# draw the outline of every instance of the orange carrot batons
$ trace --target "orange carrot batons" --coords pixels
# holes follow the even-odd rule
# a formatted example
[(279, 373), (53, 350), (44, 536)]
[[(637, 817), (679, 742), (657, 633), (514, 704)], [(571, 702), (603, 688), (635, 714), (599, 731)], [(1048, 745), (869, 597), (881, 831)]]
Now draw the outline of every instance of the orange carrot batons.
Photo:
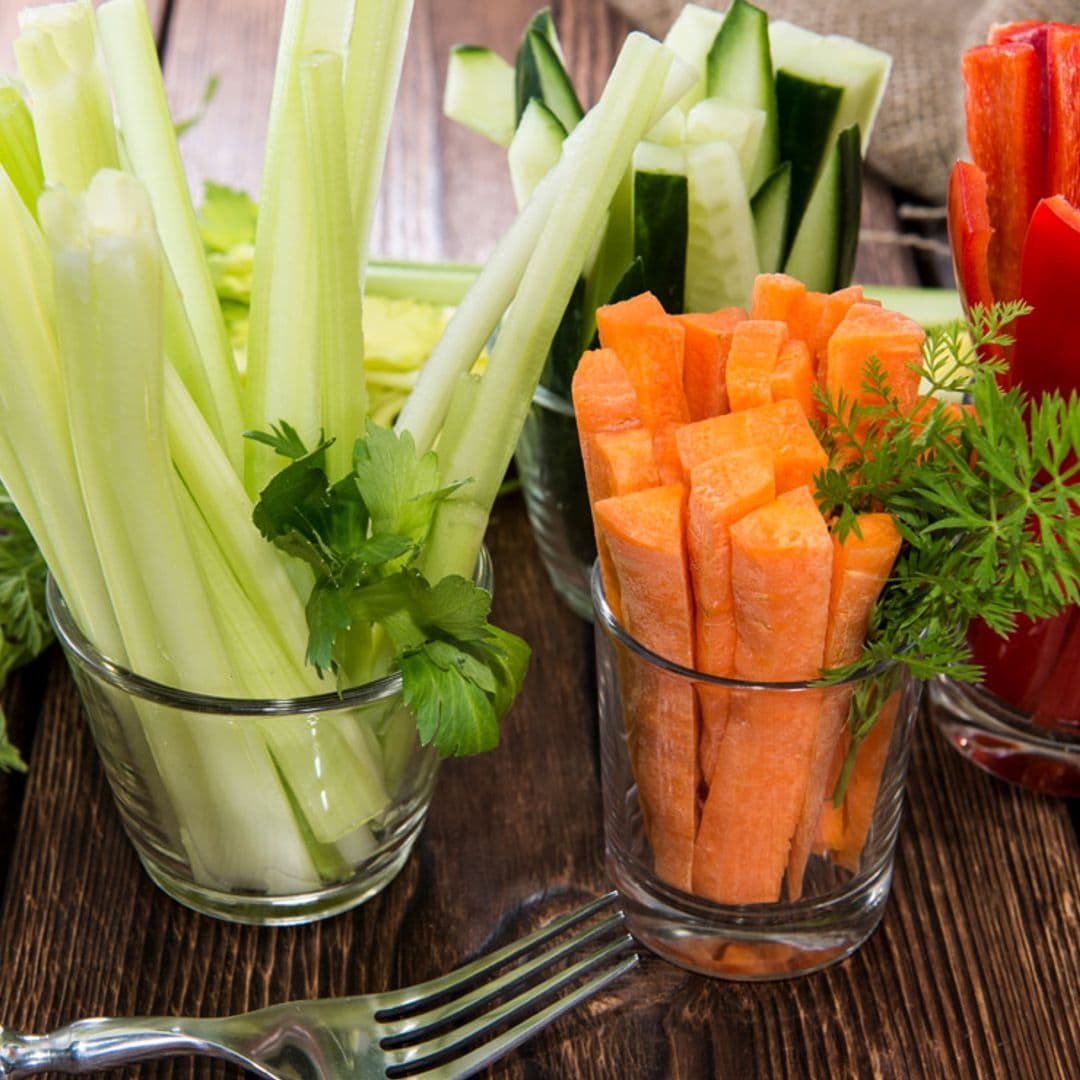
[[(771, 451), (764, 446), (745, 448), (701, 464), (692, 471), (688, 507), (687, 540), (691, 574), (697, 606), (695, 636), (697, 669), (708, 674), (730, 676), (733, 668), (736, 635), (734, 605), (731, 581), (731, 553), (730, 530), (733, 524), (754, 509), (772, 501), (775, 495), (775, 477)], [(700, 686), (701, 721), (700, 760), (706, 784), (710, 780), (728, 714), (728, 693), (724, 688)]]
[(856, 303), (850, 308), (829, 339), (826, 386), (829, 396), (836, 402), (841, 391), (849, 401), (867, 400), (864, 383), (870, 358), (875, 356), (883, 371), (892, 393), (897, 399), (902, 415), (910, 415), (916, 407), (919, 399), (919, 369), (925, 333), (919, 325), (904, 315), (870, 304)]
[(802, 340), (791, 339), (783, 347), (769, 381), (773, 401), (789, 399), (797, 402), (809, 419), (814, 419), (819, 411), (814, 395), (815, 373), (808, 347)]
[(674, 440), (674, 429), (690, 420), (683, 384), (685, 330), (680, 322), (664, 313), (663, 308), (652, 294), (646, 293), (629, 300), (597, 309), (597, 323), (601, 345), (615, 351), (637, 393), (643, 423), (654, 435), (658, 468), (663, 482), (668, 483), (682, 480)]
[[(857, 532), (853, 530), (841, 541), (837, 535), (832, 536), (833, 564), (823, 667), (828, 669), (855, 663), (861, 653), (874, 607), (884, 587), (900, 549), (902, 538), (891, 516), (883, 513), (867, 513), (857, 517)], [(839, 755), (842, 761), (847, 714), (851, 698), (851, 689), (835, 687), (826, 692), (818, 734), (812, 751), (810, 773), (799, 823), (793, 842), (788, 875), (789, 896), (795, 897), (800, 894), (807, 859), (817, 831), (822, 808), (830, 797), (830, 787), (836, 779), (834, 763)]]
[(772, 400), (770, 380), (781, 351), (789, 336), (787, 324), (781, 321), (767, 320), (746, 320), (735, 327), (727, 362), (726, 374), (728, 403), (732, 412), (752, 408), (766, 404)]
[(800, 486), (812, 486), (814, 476), (827, 465), (828, 458), (801, 407), (794, 400), (784, 400), (752, 409), (731, 413), (690, 424), (679, 430), (676, 437), (680, 459), (686, 476), (701, 463), (752, 445), (765, 445), (773, 454), (777, 492), (784, 492)]
[[(658, 654), (687, 667), (693, 667), (693, 608), (685, 544), (685, 490), (682, 485), (667, 485), (598, 501), (593, 508), (597, 529), (611, 557), (620, 588), (624, 625), (637, 640)], [(635, 775), (647, 832), (654, 854), (657, 875), (679, 888), (690, 889), (697, 806), (697, 718), (692, 686), (644, 663), (630, 663), (624, 673), (624, 712), (634, 752)]]
[(660, 482), (657, 470), (651, 433), (643, 427), (611, 432), (598, 432), (589, 436), (589, 456), (592, 463), (592, 476), (589, 488), (591, 500), (596, 501), (657, 486)]
[(687, 314), (675, 316), (685, 330), (683, 381), (690, 419), (697, 420), (727, 412), (729, 408), (726, 386), (726, 365), (734, 327), (747, 317), (742, 309), (733, 307), (706, 314)]
[(873, 301), (865, 301), (860, 286), (850, 286), (827, 295), (825, 300), (814, 332), (813, 339), (808, 341), (814, 356), (815, 368), (820, 386), (825, 386), (827, 373), (828, 342), (836, 328), (854, 304)]
[(807, 293), (806, 286), (796, 278), (783, 273), (760, 274), (755, 278), (752, 288), (750, 312), (750, 318), (754, 320), (771, 320), (782, 321), (790, 326)]
[[(808, 774), (809, 757), (820, 708), (820, 693), (810, 692), (734, 691), (695, 847), (693, 890), (721, 903), (771, 902), (779, 899)], [(826, 525), (807, 489), (798, 489), (748, 514), (731, 528), (732, 580), (736, 619), (734, 673), (739, 679), (769, 682), (813, 679), (820, 669), (824, 653), (833, 550)]]

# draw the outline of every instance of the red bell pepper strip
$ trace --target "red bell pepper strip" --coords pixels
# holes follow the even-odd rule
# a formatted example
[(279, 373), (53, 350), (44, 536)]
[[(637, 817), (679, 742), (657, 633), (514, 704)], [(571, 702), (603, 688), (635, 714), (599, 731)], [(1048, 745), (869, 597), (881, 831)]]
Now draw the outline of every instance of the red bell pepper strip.
[(1070, 391), (1080, 392), (1080, 350), (1077, 343), (1077, 330), (1080, 325), (1080, 307), (1077, 302), (1077, 284), (1080, 280), (1080, 212), (1062, 196), (1056, 195), (1039, 202), (1032, 217), (1023, 248), (1021, 291), (1032, 312), (1017, 321), (1015, 354), (1012, 367), (1014, 379), (1032, 396), (1056, 390), (1067, 396)]
[(1044, 189), (1044, 142), (1041, 125), (1041, 70), (1035, 48), (1031, 44), (1009, 43), (979, 46), (965, 52), (961, 65), (967, 93), (965, 105), (968, 141), (974, 162), (986, 173), (990, 219), (995, 231), (989, 247), (990, 284), (995, 298), (1002, 301), (1020, 297), (1020, 260), (1028, 220)]
[(1080, 26), (1052, 24), (1049, 29), (1047, 44), (1049, 115), (1047, 158), (1048, 194), (1062, 194), (1075, 206), (1080, 206)]

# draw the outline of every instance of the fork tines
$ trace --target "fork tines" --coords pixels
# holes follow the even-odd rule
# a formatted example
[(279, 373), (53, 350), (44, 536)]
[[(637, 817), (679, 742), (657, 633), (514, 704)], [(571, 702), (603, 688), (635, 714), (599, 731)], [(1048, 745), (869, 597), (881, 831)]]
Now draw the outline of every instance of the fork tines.
[[(630, 935), (623, 930), (624, 916), (620, 910), (604, 915), (618, 897), (614, 891), (554, 921), (530, 935), (439, 978), (399, 992), (381, 995), (375, 1018), (386, 1035), (379, 1042), (386, 1055), (388, 1078), (406, 1077), (422, 1072), (429, 1078), (467, 1077), (598, 991), (637, 963)], [(581, 927), (571, 936), (563, 938), (568, 931)], [(493, 974), (519, 960), (500, 974)]]

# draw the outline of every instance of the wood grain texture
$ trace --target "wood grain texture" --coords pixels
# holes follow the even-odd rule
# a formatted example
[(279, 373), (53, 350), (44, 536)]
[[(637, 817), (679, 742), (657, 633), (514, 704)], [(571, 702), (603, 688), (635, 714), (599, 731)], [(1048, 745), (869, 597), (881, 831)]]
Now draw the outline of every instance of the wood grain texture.
[[(404, 985), (438, 974), (605, 889), (591, 631), (554, 598), (516, 496), (498, 503), (488, 538), (496, 566), (495, 618), (528, 638), (535, 653), (526, 688), (493, 755), (443, 766), (428, 824), (403, 872), (379, 897), (352, 913), (306, 928), (267, 930), (229, 926), (197, 915), (166, 899), (147, 879), (122, 833), (63, 662), (55, 654), (12, 685), (2, 698), (20, 738), (38, 723), (24, 799), (15, 780), (0, 778), (0, 830), (14, 839), (0, 921), (0, 1020), (39, 1031), (82, 1015), (139, 1012), (216, 1014), (298, 997), (362, 992)], [(640, 969), (488, 1071), (499, 1078), (696, 1078), (919, 1077), (1071, 1078), (1080, 1059), (1080, 856), (1065, 804), (1036, 798), (982, 776), (949, 750), (924, 720), (916, 739), (892, 898), (879, 931), (858, 954), (837, 967), (796, 981), (756, 986), (709, 981), (646, 956)], [(458, 39), (482, 42), (510, 55), (534, 1), (418, 0), (374, 239), (376, 251), (404, 257), (480, 259), (489, 251), (513, 212), (503, 153), (441, 119), (439, 105), (447, 46)], [(212, 71), (224, 76), (218, 100), (183, 146), (193, 182), (208, 177), (252, 188), (257, 178), (281, 1), (174, 0), (164, 69), (177, 113), (188, 111)], [(594, 99), (625, 27), (599, 0), (566, 0), (553, 6), (573, 73), (586, 99)], [(863, 243), (856, 272), (860, 280), (913, 281), (913, 265), (903, 248)], [(237, 1076), (234, 1070), (183, 1060), (112, 1074), (163, 1077)], [(867, 186), (863, 221), (886, 231), (893, 225), (891, 195), (873, 181)]]

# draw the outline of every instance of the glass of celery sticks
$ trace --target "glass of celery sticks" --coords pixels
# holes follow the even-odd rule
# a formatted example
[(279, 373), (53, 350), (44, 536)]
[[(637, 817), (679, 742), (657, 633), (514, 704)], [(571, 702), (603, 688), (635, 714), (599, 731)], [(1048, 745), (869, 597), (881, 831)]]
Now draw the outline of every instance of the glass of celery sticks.
[[(880, 922), (890, 890), (912, 731), (922, 685), (891, 669), (833, 685), (747, 683), (688, 670), (651, 652), (621, 625), (606, 602), (598, 569), (592, 579), (597, 663), (606, 863), (636, 939), (665, 959), (698, 973), (731, 980), (764, 981), (803, 975), (838, 962), (862, 946)], [(830, 719), (834, 730), (848, 732), (851, 715), (876, 720), (854, 755), (829, 754), (829, 768), (816, 784), (789, 763), (797, 757), (794, 733), (808, 715)], [(708, 791), (702, 781), (697, 746), (680, 746), (680, 716), (705, 715), (719, 707), (727, 721)], [(690, 723), (691, 740), (699, 739), (699, 728)]]
[[(46, 594), (50, 618), (71, 670), (124, 827), (146, 872), (166, 893), (195, 910), (230, 921), (261, 925), (292, 925), (331, 916), (363, 902), (384, 887), (403, 866), (422, 828), (432, 797), (439, 759), (434, 745), (420, 746), (414, 718), (403, 704), (400, 672), (347, 689), (298, 698), (225, 698), (166, 686), (136, 674), (103, 655), (78, 627), (52, 577)], [(350, 760), (374, 762), (361, 822), (353, 805), (344, 806), (333, 762), (319, 762), (317, 752), (345, 746), (359, 750)], [(304, 804), (282, 808), (275, 753), (291, 750), (293, 766), (306, 746), (312, 755), (311, 783), (287, 787), (290, 802), (318, 803), (317, 814)], [(473, 579), (490, 592), (493, 577), (490, 559), (483, 549)], [(227, 744), (231, 757), (214, 767), (208, 756)]]

